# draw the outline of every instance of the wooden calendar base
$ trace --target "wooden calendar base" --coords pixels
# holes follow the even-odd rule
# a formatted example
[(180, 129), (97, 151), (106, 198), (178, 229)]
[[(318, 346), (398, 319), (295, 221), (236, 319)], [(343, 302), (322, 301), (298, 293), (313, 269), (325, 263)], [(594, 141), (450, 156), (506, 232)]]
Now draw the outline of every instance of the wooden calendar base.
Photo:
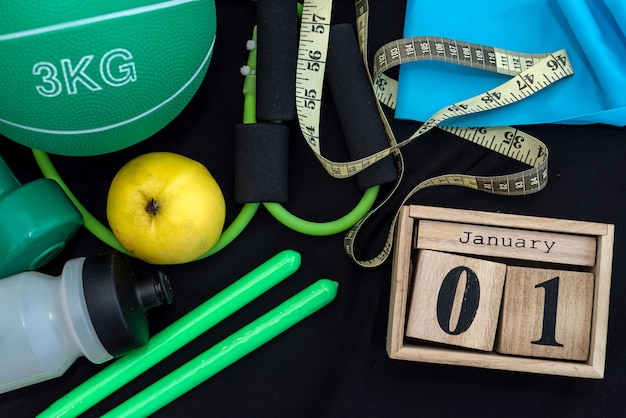
[(388, 356), (395, 359), (589, 378), (603, 378), (604, 374), (613, 247), (614, 226), (607, 224), (422, 206), (404, 206), (398, 222), (394, 252), (387, 343)]

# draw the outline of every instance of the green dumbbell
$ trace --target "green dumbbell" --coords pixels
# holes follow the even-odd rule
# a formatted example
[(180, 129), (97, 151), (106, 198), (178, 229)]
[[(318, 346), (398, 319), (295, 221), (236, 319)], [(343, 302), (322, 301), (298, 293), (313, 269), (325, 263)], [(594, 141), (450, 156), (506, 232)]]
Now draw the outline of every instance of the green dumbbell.
[(57, 183), (52, 180), (42, 178), (23, 185), (20, 184), (4, 160), (0, 156), (0, 277), (4, 277), (24, 271), (38, 269), (59, 254), (65, 247), (67, 241), (75, 234), (82, 224), (82, 216)]

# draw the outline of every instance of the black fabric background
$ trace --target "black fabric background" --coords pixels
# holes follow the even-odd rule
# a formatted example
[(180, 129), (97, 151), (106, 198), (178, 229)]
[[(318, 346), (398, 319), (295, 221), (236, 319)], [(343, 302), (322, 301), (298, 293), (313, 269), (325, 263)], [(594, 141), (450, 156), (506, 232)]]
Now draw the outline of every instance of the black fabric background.
[[(626, 383), (624, 276), (626, 185), (626, 130), (608, 126), (549, 126), (520, 127), (542, 139), (550, 149), (550, 183), (541, 193), (523, 197), (500, 197), (454, 187), (430, 188), (413, 197), (410, 203), (611, 223), (616, 227), (605, 379), (593, 380), (389, 360), (385, 348), (391, 267), (391, 262), (371, 271), (357, 266), (342, 251), (343, 234), (330, 237), (307, 237), (286, 229), (261, 208), (242, 236), (215, 256), (191, 264), (161, 267), (171, 278), (176, 296), (171, 306), (151, 311), (151, 333), (159, 331), (282, 249), (290, 248), (302, 253), (302, 266), (297, 273), (86, 413), (97, 417), (321, 277), (340, 282), (336, 301), (159, 411), (155, 416), (274, 417), (371, 417), (535, 416), (610, 417), (626, 416), (626, 401), (622, 392)], [(227, 199), (228, 223), (240, 210), (233, 198), (233, 131), (242, 114), (242, 81), (239, 68), (247, 59), (246, 43), (255, 21), (255, 3), (247, 0), (217, 0), (218, 40), (209, 71), (197, 95), (177, 119), (153, 137), (133, 147), (106, 155), (83, 158), (52, 156), (60, 172), (85, 206), (104, 222), (107, 186), (118, 169), (132, 157), (151, 151), (174, 151), (204, 162), (220, 183)], [(401, 197), (421, 180), (443, 173), (461, 172), (482, 175), (510, 173), (522, 168), (508, 159), (436, 130), (404, 149), (409, 172), (401, 190), (384, 211), (378, 214), (358, 241), (357, 253), (364, 259), (380, 251), (388, 226)], [(289, 200), (285, 207), (310, 220), (332, 220), (350, 210), (360, 197), (355, 180), (333, 180), (323, 170), (294, 127), (290, 153)], [(61, 378), (0, 395), (0, 417), (31, 417), (102, 368), (81, 357)], [(371, 49), (401, 36), (404, 3), (393, 0), (371, 0)], [(29, 149), (2, 138), (0, 152), (23, 184), (41, 176)], [(108, 247), (82, 229), (60, 256), (41, 270), (57, 276), (66, 260), (106, 251)], [(322, 144), (328, 157), (346, 157), (341, 133), (330, 101), (324, 107)], [(350, 0), (335, 1), (333, 22), (354, 22), (354, 6)], [(405, 137), (417, 126), (412, 123), (393, 121), (398, 137)], [(154, 274), (156, 268), (133, 259), (133, 265), (138, 274)]]

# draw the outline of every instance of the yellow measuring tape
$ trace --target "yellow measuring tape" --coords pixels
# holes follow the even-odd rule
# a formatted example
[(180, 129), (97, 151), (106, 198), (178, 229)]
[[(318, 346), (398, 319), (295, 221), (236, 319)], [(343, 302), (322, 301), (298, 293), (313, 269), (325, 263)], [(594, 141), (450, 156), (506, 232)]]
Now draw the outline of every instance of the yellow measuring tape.
[[(519, 195), (534, 193), (545, 187), (548, 177), (548, 150), (544, 143), (535, 137), (511, 127), (464, 127), (440, 126), (447, 119), (499, 108), (523, 99), (574, 73), (565, 50), (542, 54), (521, 53), (439, 37), (416, 37), (400, 39), (383, 45), (374, 55), (373, 70), (370, 75), (367, 59), (369, 7), (368, 0), (355, 0), (357, 32), (361, 52), (377, 102), (378, 109), (388, 137), (389, 148), (357, 160), (346, 162), (331, 161), (322, 155), (320, 145), (320, 113), (329, 35), (331, 24), (332, 0), (304, 0), (297, 62), (296, 107), (299, 125), (304, 137), (321, 164), (332, 177), (349, 178), (391, 154), (395, 158), (399, 176), (388, 196), (348, 232), (343, 243), (347, 254), (358, 264), (365, 267), (374, 267), (383, 263), (391, 253), (395, 228), (399, 210), (395, 214), (385, 245), (377, 256), (368, 260), (358, 260), (354, 253), (354, 242), (361, 227), (377, 210), (384, 206), (396, 191), (404, 176), (404, 163), (400, 149), (436, 127), (530, 166), (527, 170), (507, 175), (483, 177), (464, 174), (448, 174), (431, 178), (420, 183), (404, 198), (402, 205), (415, 193), (431, 186), (448, 185), (461, 186), (494, 194)], [(508, 81), (487, 92), (442, 108), (421, 125), (411, 136), (401, 142), (397, 141), (382, 106), (394, 107), (397, 81), (383, 73), (401, 64), (420, 60), (438, 60), (513, 76)]]

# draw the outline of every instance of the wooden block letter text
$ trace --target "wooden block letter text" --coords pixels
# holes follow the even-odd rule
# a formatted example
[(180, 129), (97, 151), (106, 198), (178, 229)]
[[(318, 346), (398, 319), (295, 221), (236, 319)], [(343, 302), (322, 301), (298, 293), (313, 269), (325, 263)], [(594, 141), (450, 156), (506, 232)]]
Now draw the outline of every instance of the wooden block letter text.
[(496, 349), (500, 353), (534, 357), (541, 357), (584, 361), (588, 359), (589, 351), (594, 285), (594, 277), (592, 273), (520, 267), (508, 267), (505, 284), (502, 311)]
[(428, 250), (421, 250), (418, 255), (412, 298), (407, 321), (406, 335), (413, 338), (487, 351), (492, 351), (494, 344), (506, 268), (505, 264)]

